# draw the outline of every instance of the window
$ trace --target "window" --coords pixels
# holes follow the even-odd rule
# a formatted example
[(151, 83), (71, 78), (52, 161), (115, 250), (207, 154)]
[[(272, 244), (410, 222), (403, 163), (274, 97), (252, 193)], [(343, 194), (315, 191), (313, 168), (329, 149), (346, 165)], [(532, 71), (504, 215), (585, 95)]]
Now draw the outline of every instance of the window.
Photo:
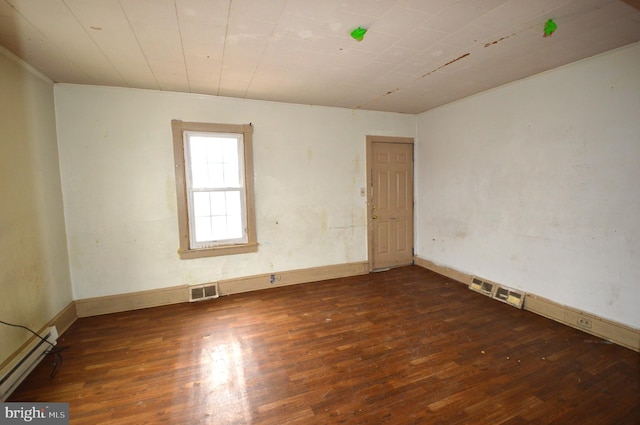
[(176, 177), (180, 244), (179, 255), (183, 259), (251, 252), (257, 251), (253, 194), (252, 133), (252, 124), (237, 125), (197, 123), (172, 120)]

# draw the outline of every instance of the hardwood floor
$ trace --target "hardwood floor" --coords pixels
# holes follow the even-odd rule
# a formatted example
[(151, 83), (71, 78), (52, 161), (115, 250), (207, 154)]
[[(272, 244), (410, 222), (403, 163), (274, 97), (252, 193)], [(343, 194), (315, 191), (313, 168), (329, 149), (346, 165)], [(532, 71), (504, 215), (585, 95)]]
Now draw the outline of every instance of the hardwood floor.
[(13, 394), (10, 401), (70, 402), (71, 424), (562, 424), (640, 424), (640, 354), (472, 292), (463, 285), (413, 265), (375, 274), (235, 295), (201, 303), (183, 304), (80, 319), (61, 337), (60, 346), (70, 346), (64, 353), (64, 362), (55, 378), (49, 378), (51, 362), (44, 360)]

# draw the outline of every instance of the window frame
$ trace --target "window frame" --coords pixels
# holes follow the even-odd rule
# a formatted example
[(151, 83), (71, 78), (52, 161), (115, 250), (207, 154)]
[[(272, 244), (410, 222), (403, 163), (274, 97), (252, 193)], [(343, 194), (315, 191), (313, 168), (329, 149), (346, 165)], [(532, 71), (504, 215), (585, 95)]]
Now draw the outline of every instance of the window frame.
[[(195, 199), (196, 193), (206, 193), (210, 195), (214, 193), (221, 193), (225, 194), (233, 192), (237, 192), (241, 206), (241, 213), (240, 218), (243, 229), (240, 237), (198, 242), (197, 240), (190, 240), (190, 249), (197, 249), (236, 244), (243, 244), (248, 242), (248, 238), (246, 222), (246, 197), (244, 167), (245, 167), (244, 156), (244, 138), (242, 133), (198, 132), (187, 130), (183, 131), (185, 157), (191, 160), (185, 162), (186, 185), (187, 193), (188, 208), (194, 215), (189, 218), (195, 218)], [(238, 172), (236, 175), (238, 179), (237, 185), (229, 186), (225, 187), (221, 186), (216, 187), (210, 186), (196, 186), (193, 179), (194, 167), (194, 158), (192, 155), (193, 144), (197, 138), (208, 138), (209, 137), (229, 139), (234, 139), (236, 143), (235, 149), (237, 153), (236, 163), (238, 166)], [(194, 235), (196, 231), (196, 224), (193, 220), (189, 220), (189, 226), (190, 235)]]
[[(256, 252), (258, 248), (255, 219), (254, 182), (252, 143), (253, 124), (224, 124), (193, 122), (187, 122), (179, 120), (171, 120), (172, 128), (178, 217), (179, 245), (178, 254), (181, 259), (188, 259)], [(242, 134), (243, 138), (244, 168), (244, 192), (246, 216), (247, 242), (238, 243), (220, 244), (199, 248), (191, 248), (191, 233), (189, 219), (189, 207), (185, 155), (185, 132)]]

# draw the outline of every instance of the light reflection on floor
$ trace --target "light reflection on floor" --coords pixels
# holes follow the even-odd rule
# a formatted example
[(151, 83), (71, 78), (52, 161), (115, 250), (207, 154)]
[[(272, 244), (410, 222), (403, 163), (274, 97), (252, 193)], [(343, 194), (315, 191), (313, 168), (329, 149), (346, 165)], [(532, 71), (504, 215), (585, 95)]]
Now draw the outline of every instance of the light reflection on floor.
[(187, 390), (193, 403), (197, 403), (201, 412), (206, 410), (207, 414), (202, 423), (229, 424), (235, 424), (239, 423), (248, 424), (252, 422), (251, 408), (248, 402), (247, 388), (245, 374), (245, 361), (241, 344), (235, 337), (227, 335), (221, 339), (213, 335), (205, 335), (200, 341), (202, 345), (199, 350), (188, 350), (186, 355), (191, 354), (200, 358), (192, 363), (198, 363), (197, 370), (199, 376), (190, 386)]

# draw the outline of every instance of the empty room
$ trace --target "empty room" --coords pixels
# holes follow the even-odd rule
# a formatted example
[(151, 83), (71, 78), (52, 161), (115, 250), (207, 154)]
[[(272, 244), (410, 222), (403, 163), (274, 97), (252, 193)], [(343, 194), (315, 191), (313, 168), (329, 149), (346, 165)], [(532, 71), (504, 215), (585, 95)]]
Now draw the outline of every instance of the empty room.
[(640, 2), (633, 0), (324, 0), (0, 0), (0, 423), (155, 424), (640, 424)]

